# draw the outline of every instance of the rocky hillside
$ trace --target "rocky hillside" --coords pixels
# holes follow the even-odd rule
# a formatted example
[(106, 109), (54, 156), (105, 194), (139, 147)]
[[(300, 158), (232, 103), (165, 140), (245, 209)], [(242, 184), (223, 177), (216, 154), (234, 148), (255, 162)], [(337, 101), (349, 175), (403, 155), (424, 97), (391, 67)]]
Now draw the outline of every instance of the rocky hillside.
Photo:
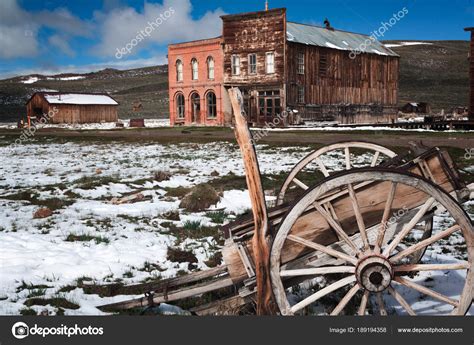
[(105, 69), (97, 72), (82, 74), (62, 74), (50, 76), (36, 75), (21, 76), (0, 81), (0, 121), (15, 121), (19, 115), (25, 115), (25, 103), (32, 94), (38, 91), (91, 92), (108, 92), (120, 103), (119, 110), (119, 117), (124, 118), (142, 117), (149, 118), (159, 118), (168, 116), (168, 94), (167, 65), (129, 70)]

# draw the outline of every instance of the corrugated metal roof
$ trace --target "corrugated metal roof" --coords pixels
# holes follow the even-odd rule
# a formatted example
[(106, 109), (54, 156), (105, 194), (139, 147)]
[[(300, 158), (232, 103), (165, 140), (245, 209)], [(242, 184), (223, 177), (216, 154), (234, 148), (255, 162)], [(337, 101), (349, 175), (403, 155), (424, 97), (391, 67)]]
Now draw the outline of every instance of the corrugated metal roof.
[(371, 40), (371, 44), (367, 45), (367, 41), (370, 37), (366, 35), (360, 34), (337, 30), (331, 30), (321, 27), (291, 22), (287, 22), (287, 40), (292, 42), (341, 50), (354, 51), (359, 51), (364, 53), (368, 53), (389, 56), (399, 56), (395, 52), (385, 46), (377, 40)]

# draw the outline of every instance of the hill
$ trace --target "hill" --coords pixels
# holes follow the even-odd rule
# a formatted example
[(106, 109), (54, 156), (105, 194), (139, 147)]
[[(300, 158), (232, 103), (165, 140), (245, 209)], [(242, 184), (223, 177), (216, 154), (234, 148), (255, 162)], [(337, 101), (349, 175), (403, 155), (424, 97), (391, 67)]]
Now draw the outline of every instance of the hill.
[[(162, 118), (168, 116), (168, 84), (167, 65), (127, 70), (106, 69), (96, 72), (84, 74), (60, 74), (51, 76), (35, 75), (21, 76), (0, 81), (0, 121), (16, 121), (19, 113), (25, 115), (25, 103), (33, 93), (38, 91), (89, 92), (108, 92), (119, 102), (119, 118), (126, 118), (142, 117), (149, 118)], [(134, 103), (142, 105), (138, 111), (134, 111)]]
[(384, 43), (401, 56), (400, 71), (399, 104), (404, 104), (409, 101), (422, 102), (427, 102), (431, 104), (434, 111), (439, 111), (443, 108), (447, 111), (454, 106), (467, 106), (469, 91), (468, 59), (469, 41), (433, 41), (415, 42), (385, 41)]
[[(16, 121), (19, 115), (25, 115), (25, 104), (29, 97), (36, 91), (93, 92), (108, 92), (119, 101), (119, 118), (126, 118), (142, 117), (147, 118), (168, 118), (168, 94), (167, 65), (127, 70), (105, 69), (100, 71), (84, 74), (61, 74), (50, 76), (36, 75), (20, 76), (0, 81), (0, 121)], [(438, 112), (442, 109), (448, 110), (455, 106), (466, 106), (468, 102), (468, 63), (467, 56), (469, 48), (469, 41), (427, 41), (421, 42), (399, 41), (384, 41), (388, 45), (401, 56), (399, 104), (404, 104), (409, 101), (430, 103), (434, 111)], [(142, 104), (138, 110), (134, 110), (134, 105)]]

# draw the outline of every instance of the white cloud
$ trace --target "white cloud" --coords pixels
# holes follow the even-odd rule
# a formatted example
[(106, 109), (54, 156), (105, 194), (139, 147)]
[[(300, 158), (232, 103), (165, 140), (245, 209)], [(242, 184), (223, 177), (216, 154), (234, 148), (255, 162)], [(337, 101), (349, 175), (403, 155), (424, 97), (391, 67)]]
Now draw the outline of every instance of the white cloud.
[(75, 56), (76, 55), (75, 51), (71, 48), (68, 42), (68, 37), (61, 35), (56, 34), (49, 37), (48, 41), (50, 45), (58, 49), (63, 53), (71, 57)]
[(159, 18), (165, 16), (166, 11), (172, 12), (171, 16), (165, 20), (162, 20), (162, 24), (157, 27), (142, 41), (134, 48), (132, 53), (136, 53), (140, 50), (148, 47), (154, 44), (166, 44), (172, 42), (184, 41), (217, 36), (221, 34), (221, 20), (219, 17), (225, 13), (220, 9), (213, 11), (209, 11), (202, 17), (198, 19), (193, 19), (191, 14), (192, 10), (192, 6), (190, 0), (164, 0), (162, 4), (154, 4), (145, 2), (143, 9), (140, 13), (132, 7), (119, 7), (107, 13), (96, 13), (96, 21), (101, 23), (100, 35), (101, 39), (100, 43), (94, 48), (94, 54), (101, 56), (114, 56), (117, 50), (127, 45), (133, 39)]
[[(38, 55), (39, 51), (38, 34), (38, 30), (42, 27), (48, 27), (59, 31), (63, 34), (86, 37), (91, 36), (92, 28), (93, 24), (82, 20), (70, 13), (67, 9), (59, 8), (52, 11), (27, 12), (19, 6), (17, 0), (1, 0), (0, 5), (0, 58), (7, 59), (21, 57), (30, 57)], [(49, 42), (55, 44), (60, 44), (57, 38), (53, 37)], [(67, 49), (63, 42), (62, 47)]]

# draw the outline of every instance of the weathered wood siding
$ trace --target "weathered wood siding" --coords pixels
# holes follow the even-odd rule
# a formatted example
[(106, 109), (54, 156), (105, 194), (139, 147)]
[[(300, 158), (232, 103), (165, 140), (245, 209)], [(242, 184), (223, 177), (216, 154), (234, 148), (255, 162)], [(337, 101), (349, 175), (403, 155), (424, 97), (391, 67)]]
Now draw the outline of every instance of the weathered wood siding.
[[(349, 58), (349, 52), (339, 50), (288, 42), (287, 56), (287, 105), (298, 106), (304, 105), (298, 101), (298, 85), (304, 86), (304, 104), (313, 105), (346, 103), (347, 104), (380, 104), (390, 106), (397, 106), (399, 62), (398, 57), (384, 56), (373, 54), (360, 54), (354, 59)], [(325, 77), (320, 74), (320, 54), (327, 55), (327, 71)], [(305, 69), (304, 74), (298, 74), (298, 53), (304, 53)]]
[[(49, 119), (50, 117), (49, 123), (59, 124), (62, 123), (90, 123), (111, 122), (115, 122), (118, 120), (117, 109), (117, 105), (85, 105), (63, 104), (49, 104), (42, 94), (35, 94), (27, 104), (27, 115), (32, 117), (36, 115), (35, 109), (41, 109), (41, 114), (50, 114)], [(58, 111), (53, 111), (55, 107)]]
[[(285, 75), (286, 22), (286, 9), (276, 9), (263, 12), (259, 12), (244, 14), (223, 16), (224, 66), (224, 82), (227, 84), (237, 85), (242, 84), (248, 85), (257, 84), (283, 84)], [(275, 53), (275, 73), (267, 74), (265, 68), (265, 60), (267, 51)], [(257, 74), (248, 74), (249, 68), (248, 55), (252, 53), (257, 54)], [(231, 61), (233, 53), (240, 55), (240, 75), (232, 75), (232, 65)]]

